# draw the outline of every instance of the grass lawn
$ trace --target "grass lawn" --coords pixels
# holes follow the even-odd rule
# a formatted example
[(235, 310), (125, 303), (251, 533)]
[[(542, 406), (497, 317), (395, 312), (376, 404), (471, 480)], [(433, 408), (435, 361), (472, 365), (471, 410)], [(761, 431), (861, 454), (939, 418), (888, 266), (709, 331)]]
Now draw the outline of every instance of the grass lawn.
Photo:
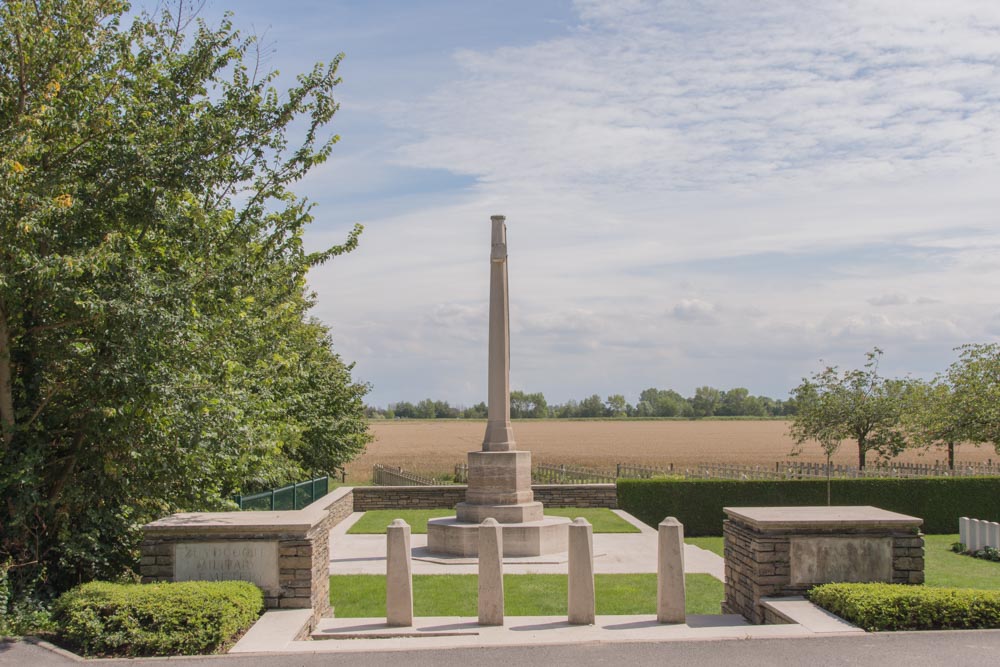
[[(363, 517), (348, 530), (348, 534), (384, 534), (386, 526), (394, 519), (401, 518), (410, 525), (412, 534), (427, 534), (427, 519), (450, 516), (455, 514), (454, 509), (435, 509), (433, 510), (374, 510), (366, 512)], [(572, 518), (583, 517), (591, 523), (595, 533), (635, 533), (640, 531), (607, 508), (545, 508), (545, 515)]]
[(925, 584), (934, 587), (950, 587), (1000, 590), (1000, 563), (983, 560), (952, 552), (951, 545), (959, 540), (959, 534), (948, 535), (925, 535)]
[(715, 553), (720, 556), (724, 556), (723, 551), (723, 537), (685, 537), (684, 541), (687, 543)]
[[(415, 575), (413, 579), (414, 593), (414, 615), (419, 616), (477, 616), (478, 575)], [(552, 575), (504, 575), (505, 613), (510, 616), (526, 616), (565, 615), (567, 611), (567, 577)], [(608, 615), (623, 614), (656, 614), (656, 574), (595, 574), (596, 613)], [(381, 575), (335, 575), (330, 577), (330, 596), (337, 618), (358, 617), (376, 618), (385, 616), (385, 577)], [(685, 578), (687, 614), (719, 614), (724, 593), (723, 584), (711, 576), (703, 574), (687, 574)]]

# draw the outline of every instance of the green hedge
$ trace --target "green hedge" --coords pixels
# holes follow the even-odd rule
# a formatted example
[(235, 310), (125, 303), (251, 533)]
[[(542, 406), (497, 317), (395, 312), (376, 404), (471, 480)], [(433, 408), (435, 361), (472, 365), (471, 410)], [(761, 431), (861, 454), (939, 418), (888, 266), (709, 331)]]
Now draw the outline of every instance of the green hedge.
[(818, 586), (810, 591), (809, 600), (867, 631), (894, 630), (971, 629), (1000, 628), (1000, 591), (940, 588), (882, 583), (837, 583)]
[(93, 582), (79, 586), (62, 595), (54, 605), (54, 616), (61, 638), (72, 648), (86, 655), (135, 656), (192, 655), (217, 652), (238, 634), (244, 632), (257, 620), (263, 609), (263, 594), (255, 585), (247, 582), (226, 581), (222, 582), (186, 582), (139, 585)]
[[(757, 481), (652, 479), (648, 480), (619, 480), (617, 486), (618, 506), (654, 527), (666, 516), (675, 516), (685, 525), (685, 535), (696, 536), (722, 535), (723, 507), (826, 505), (826, 480)], [(870, 505), (919, 517), (924, 520), (922, 531), (933, 534), (957, 532), (959, 516), (1000, 516), (1000, 477), (979, 477), (975, 478), (867, 479), (841, 479), (832, 481), (832, 505)]]

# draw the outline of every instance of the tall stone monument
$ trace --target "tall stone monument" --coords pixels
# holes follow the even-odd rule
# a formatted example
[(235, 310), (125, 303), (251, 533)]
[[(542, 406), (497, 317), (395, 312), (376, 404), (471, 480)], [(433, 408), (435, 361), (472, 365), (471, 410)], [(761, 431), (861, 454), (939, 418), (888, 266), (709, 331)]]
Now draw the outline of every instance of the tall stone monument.
[(482, 450), (468, 453), (468, 485), (465, 502), (456, 506), (457, 516), (428, 521), (428, 548), (433, 553), (473, 556), (478, 554), (478, 525), (486, 518), (494, 518), (503, 527), (503, 550), (505, 556), (531, 556), (566, 551), (568, 518), (544, 518), (542, 503), (534, 501), (531, 485), (531, 452), (517, 450), (510, 419), (509, 354), (509, 310), (506, 227), (504, 216), (492, 216), (492, 243), (490, 261), (489, 359), (488, 374), (488, 420)]

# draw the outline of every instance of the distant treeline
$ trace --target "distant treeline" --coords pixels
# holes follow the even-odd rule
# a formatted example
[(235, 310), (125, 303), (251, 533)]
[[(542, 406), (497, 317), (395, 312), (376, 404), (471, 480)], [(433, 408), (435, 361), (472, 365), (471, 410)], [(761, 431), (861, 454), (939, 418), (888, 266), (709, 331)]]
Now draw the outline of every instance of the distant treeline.
[[(777, 417), (794, 415), (796, 411), (795, 399), (783, 400), (751, 395), (746, 388), (736, 388), (726, 391), (706, 386), (698, 388), (693, 396), (685, 397), (675, 391), (650, 388), (641, 392), (637, 403), (633, 406), (620, 394), (612, 395), (603, 400), (597, 393), (578, 401), (570, 400), (565, 403), (549, 405), (542, 393), (511, 392), (511, 418), (583, 418), (666, 417), (697, 418), (726, 416), (733, 417)], [(452, 406), (447, 402), (427, 398), (415, 404), (408, 402), (391, 403), (385, 408), (365, 407), (369, 418), (442, 419), (481, 419), (487, 417), (487, 406), (484, 401), (470, 407)]]

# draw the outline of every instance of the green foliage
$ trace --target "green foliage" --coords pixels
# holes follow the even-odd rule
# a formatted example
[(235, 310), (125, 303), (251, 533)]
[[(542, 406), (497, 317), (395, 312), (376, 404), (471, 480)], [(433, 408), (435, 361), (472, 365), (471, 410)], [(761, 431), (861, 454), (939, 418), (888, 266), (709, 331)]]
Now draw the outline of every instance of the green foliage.
[(857, 443), (860, 468), (865, 466), (867, 452), (872, 451), (881, 456), (890, 457), (899, 453), (906, 445), (901, 419), (905, 382), (883, 378), (878, 371), (878, 363), (883, 351), (876, 347), (866, 355), (867, 360), (863, 369), (853, 369), (839, 373), (836, 366), (829, 367), (807, 379), (793, 390), (797, 411), (793, 418), (789, 433), (799, 445), (813, 440), (820, 443), (829, 458), (842, 440), (851, 439)]
[(0, 4), (0, 330), (0, 512), (0, 559), (20, 564), (13, 586), (24, 592), (46, 572), (43, 594), (58, 592), (83, 580), (114, 577), (136, 562), (140, 524), (174, 510), (223, 509), (233, 493), (326, 473), (358, 454), (369, 440), (361, 399), (368, 389), (350, 379), (351, 368), (333, 352), (328, 331), (308, 316), (314, 300), (305, 283), (309, 269), (356, 247), (359, 227), (342, 244), (314, 254), (303, 250), (303, 230), (312, 220), (311, 205), (291, 192), (291, 185), (327, 158), (337, 138), (322, 131), (338, 107), (332, 96), (340, 55), (300, 76), (295, 86), (283, 93), (273, 89), (274, 73), (258, 72), (254, 38), (242, 37), (227, 20), (215, 28), (182, 16), (137, 16), (123, 27), (127, 3), (103, 0), (16, 0)]
[(818, 586), (809, 592), (809, 600), (867, 631), (898, 630), (971, 629), (1000, 628), (1000, 592), (969, 589), (954, 589), (879, 583), (835, 583)]
[(263, 610), (263, 593), (249, 582), (226, 581), (222, 582), (186, 582), (138, 585), (93, 582), (79, 586), (63, 594), (56, 602), (53, 613), (62, 640), (85, 655), (138, 656), (191, 655), (217, 652), (235, 637), (252, 626)]
[[(579, 401), (570, 400), (563, 404), (549, 405), (541, 392), (531, 393), (515, 390), (511, 392), (511, 417), (515, 419), (561, 418), (572, 419), (639, 418), (643, 419), (662, 418), (718, 418), (737, 419), (778, 418), (794, 414), (796, 407), (794, 400), (777, 400), (762, 396), (752, 396), (746, 388), (739, 388), (723, 391), (709, 387), (701, 387), (693, 398), (685, 398), (676, 391), (651, 388), (643, 390), (636, 405), (629, 404), (623, 394), (611, 394), (604, 402), (595, 394)], [(450, 418), (481, 419), (487, 417), (487, 407), (484, 402), (465, 409), (449, 405), (447, 401), (426, 399), (415, 405), (405, 401), (390, 404), (384, 409), (368, 406), (364, 409), (370, 418), (398, 418), (407, 419)]]
[[(758, 506), (817, 506), (826, 504), (826, 480), (739, 481), (723, 480), (652, 480), (617, 480), (618, 506), (651, 526), (655, 526), (667, 516), (675, 516), (685, 525), (685, 535), (696, 536), (722, 535), (723, 507)], [(948, 533), (954, 531), (960, 516), (1000, 515), (1000, 477), (960, 478), (874, 479), (834, 479), (831, 484), (833, 505), (870, 505), (923, 518), (922, 531), (929, 533)]]
[(969, 441), (991, 443), (1000, 454), (1000, 344), (967, 345), (960, 348), (960, 358), (947, 370), (946, 377), (954, 392), (953, 409), (959, 416), (963, 434)]
[(541, 392), (535, 393), (527, 393), (517, 390), (513, 390), (510, 395), (511, 418), (544, 418), (548, 416), (548, 406), (545, 397)]
[(35, 598), (13, 599), (9, 576), (10, 562), (0, 562), (0, 637), (12, 636), (13, 637), (50, 632), (55, 628), (48, 610), (43, 603)]

